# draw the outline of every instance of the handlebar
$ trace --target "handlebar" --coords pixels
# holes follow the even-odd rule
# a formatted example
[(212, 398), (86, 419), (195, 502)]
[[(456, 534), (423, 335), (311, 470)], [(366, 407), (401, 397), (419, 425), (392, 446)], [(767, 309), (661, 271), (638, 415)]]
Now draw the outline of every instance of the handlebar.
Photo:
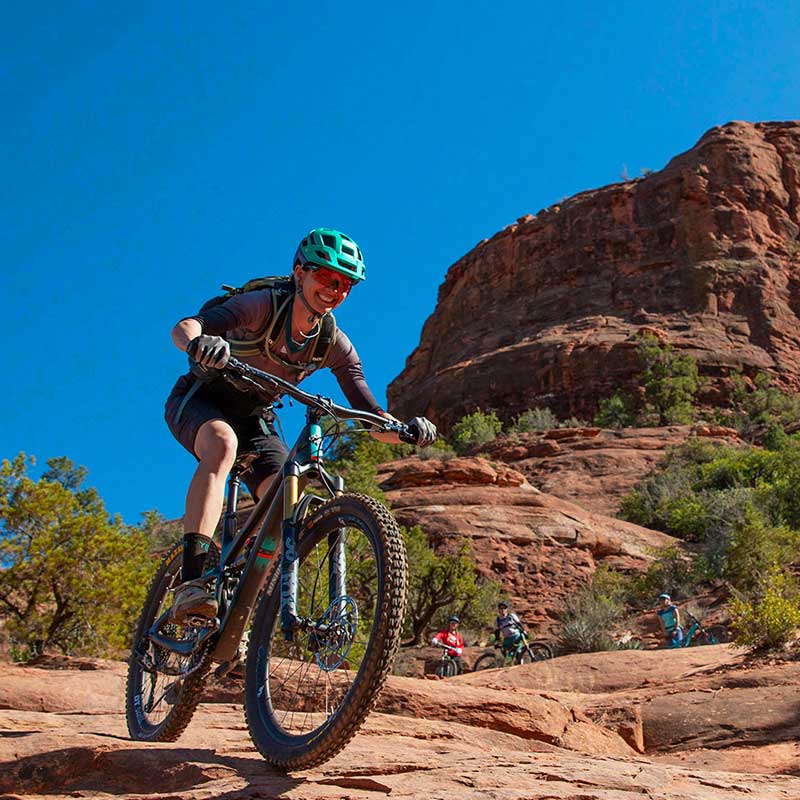
[(401, 441), (415, 445), (416, 439), (405, 423), (383, 417), (379, 415), (338, 405), (328, 398), (318, 394), (313, 395), (303, 391), (288, 381), (258, 369), (232, 357), (221, 371), (226, 376), (237, 376), (261, 391), (272, 391), (288, 395), (302, 404), (319, 409), (320, 411), (337, 419), (346, 420), (357, 420), (374, 426), (385, 432), (397, 433)]

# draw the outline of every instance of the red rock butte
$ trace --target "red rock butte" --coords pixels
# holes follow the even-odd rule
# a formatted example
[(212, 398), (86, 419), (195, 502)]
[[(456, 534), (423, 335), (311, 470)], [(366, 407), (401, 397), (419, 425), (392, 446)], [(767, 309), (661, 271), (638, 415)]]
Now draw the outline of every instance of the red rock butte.
[(584, 192), (532, 215), (526, 215), (480, 244), (449, 268), (435, 310), (424, 325), (420, 342), (388, 390), (391, 409), (402, 416), (420, 412), (420, 398), (428, 404), (425, 413), (445, 427), (476, 408), (493, 409), (506, 421), (527, 408), (546, 406), (559, 415), (592, 417), (599, 401), (620, 386), (632, 387), (640, 367), (636, 352), (636, 334), (648, 331), (697, 359), (706, 382), (703, 400), (714, 405), (730, 390), (730, 371), (740, 369), (750, 376), (766, 371), (786, 389), (800, 390), (800, 122), (732, 123), (709, 130), (692, 149), (672, 159), (664, 169), (641, 178)]

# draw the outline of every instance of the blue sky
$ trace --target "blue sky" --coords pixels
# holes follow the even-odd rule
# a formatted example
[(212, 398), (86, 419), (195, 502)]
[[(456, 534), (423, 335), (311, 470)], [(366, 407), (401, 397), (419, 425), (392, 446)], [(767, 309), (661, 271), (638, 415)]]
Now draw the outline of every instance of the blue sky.
[[(1, 162), (4, 190), (0, 195), (0, 296), (4, 301), (0, 459), (24, 450), (40, 459), (62, 454), (85, 466), (111, 511), (135, 523), (146, 508), (179, 517), (194, 461), (170, 436), (163, 422), (163, 401), (186, 362), (169, 340), (170, 327), (225, 284), (287, 271), (298, 240), (311, 226), (336, 226), (357, 239), (365, 255), (368, 277), (336, 315), (362, 355), (369, 383), (380, 398), (416, 344), (449, 265), (512, 220), (580, 191), (663, 166), (672, 156), (692, 146), (708, 128), (737, 118), (750, 121), (800, 118), (800, 73), (797, 60), (800, 4), (792, 2), (560, 3), (405, 3), (393, 8), (372, 3), (231, 3), (44, 3), (6, 5), (0, 30)], [(341, 397), (333, 380), (319, 376), (303, 387)]]

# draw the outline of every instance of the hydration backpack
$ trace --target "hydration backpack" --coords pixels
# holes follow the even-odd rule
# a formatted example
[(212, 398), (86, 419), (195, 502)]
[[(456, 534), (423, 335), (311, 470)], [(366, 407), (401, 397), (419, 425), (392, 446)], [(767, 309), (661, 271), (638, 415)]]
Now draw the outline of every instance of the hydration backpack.
[(293, 279), (288, 276), (270, 276), (251, 279), (238, 288), (223, 284), (222, 288), (225, 294), (211, 298), (202, 305), (200, 313), (223, 303), (235, 295), (256, 291), (269, 291), (271, 296), (272, 313), (262, 329), (258, 331), (254, 339), (248, 340), (228, 339), (233, 357), (264, 355), (273, 361), (298, 372), (298, 380), (324, 366), (334, 342), (336, 334), (336, 322), (332, 313), (325, 314), (320, 320), (318, 333), (304, 353), (307, 361), (294, 363), (283, 360), (273, 352), (273, 346), (284, 328), (290, 322), (289, 317), (295, 292)]

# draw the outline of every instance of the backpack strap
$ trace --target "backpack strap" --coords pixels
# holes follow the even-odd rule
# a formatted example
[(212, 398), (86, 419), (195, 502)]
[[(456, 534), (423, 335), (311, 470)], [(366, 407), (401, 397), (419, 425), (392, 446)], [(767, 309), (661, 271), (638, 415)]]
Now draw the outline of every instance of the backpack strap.
[(294, 294), (291, 280), (287, 279), (284, 283), (271, 286), (272, 312), (268, 321), (252, 340), (242, 340), (228, 339), (232, 355), (236, 357), (265, 355), (274, 362), (297, 371), (299, 381), (312, 372), (324, 367), (336, 339), (336, 322), (333, 313), (325, 314), (320, 321), (319, 332), (312, 342), (307, 345), (308, 361), (303, 363), (292, 363), (276, 355), (275, 346), (290, 318)]

